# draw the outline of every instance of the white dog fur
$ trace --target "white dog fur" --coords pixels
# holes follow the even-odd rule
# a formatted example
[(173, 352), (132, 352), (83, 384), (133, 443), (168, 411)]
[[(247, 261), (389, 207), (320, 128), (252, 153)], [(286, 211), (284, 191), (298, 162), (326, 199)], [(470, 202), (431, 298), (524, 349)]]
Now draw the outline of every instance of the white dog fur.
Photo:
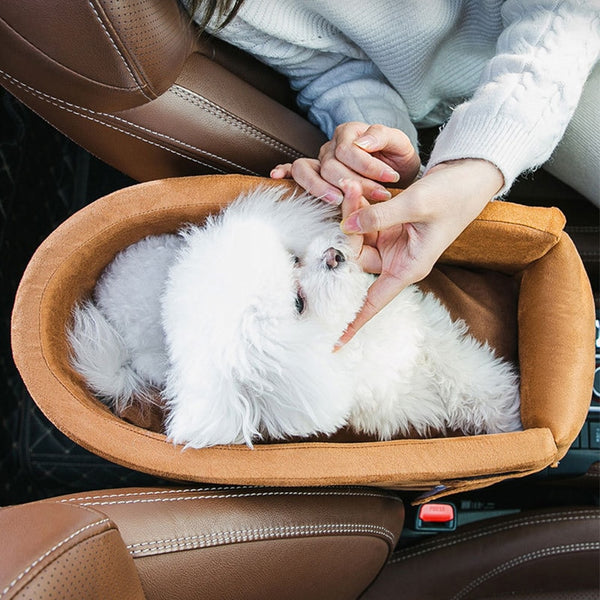
[(331, 350), (362, 304), (373, 277), (360, 269), (338, 224), (336, 210), (306, 194), (282, 201), (286, 189), (261, 187), (239, 198), (219, 215), (209, 217), (203, 226), (189, 226), (178, 233), (148, 237), (120, 252), (98, 281), (93, 298), (76, 307), (69, 338), (73, 351), (73, 364), (94, 393), (113, 406), (118, 415), (131, 401), (148, 401), (159, 390), (167, 406), (166, 436), (175, 443), (197, 448), (220, 444), (252, 443), (263, 438), (278, 439), (333, 433), (344, 426), (385, 439), (415, 431), (423, 436), (432, 431), (457, 430), (469, 435), (520, 430), (518, 379), (512, 367), (470, 336), (463, 321), (453, 322), (446, 310), (434, 296), (411, 285), (369, 322), (338, 353)]

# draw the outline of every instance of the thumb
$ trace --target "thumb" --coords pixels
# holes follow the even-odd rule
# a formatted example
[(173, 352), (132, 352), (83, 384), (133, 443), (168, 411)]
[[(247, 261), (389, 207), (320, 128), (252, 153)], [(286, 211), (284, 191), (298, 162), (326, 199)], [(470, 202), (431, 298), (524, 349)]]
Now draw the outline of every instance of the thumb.
[(395, 196), (391, 199), (387, 201), (369, 205), (353, 212), (343, 219), (340, 225), (345, 234), (360, 233), (373, 233), (386, 230), (394, 226), (414, 222), (421, 221), (422, 217), (413, 206), (412, 195), (408, 190)]
[(369, 153), (380, 151), (386, 151), (411, 160), (417, 153), (409, 138), (403, 131), (379, 125), (370, 125), (353, 143)]

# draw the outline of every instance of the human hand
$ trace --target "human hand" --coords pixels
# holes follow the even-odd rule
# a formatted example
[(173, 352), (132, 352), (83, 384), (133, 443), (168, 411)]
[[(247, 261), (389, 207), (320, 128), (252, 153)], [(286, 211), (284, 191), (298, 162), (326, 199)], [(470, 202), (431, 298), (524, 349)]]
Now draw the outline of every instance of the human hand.
[[(338, 348), (348, 342), (358, 330), (407, 286), (424, 278), (444, 251), (504, 185), (502, 174), (492, 163), (477, 159), (462, 159), (437, 165), (422, 178), (388, 201), (363, 207), (353, 212), (342, 221), (341, 227), (347, 234), (363, 234), (363, 244), (358, 260), (364, 270), (381, 274), (368, 290), (364, 305), (338, 342)], [(358, 205), (357, 192), (353, 184), (345, 189), (350, 201), (354, 206)]]
[(271, 171), (271, 178), (292, 178), (301, 186), (313, 195), (333, 204), (340, 204), (344, 197), (340, 181), (355, 181), (361, 186), (363, 195), (369, 200), (382, 201), (391, 199), (391, 193), (381, 184), (401, 182), (404, 186), (410, 184), (418, 173), (420, 166), (420, 158), (406, 135), (400, 130), (380, 125), (369, 125), (357, 122), (348, 122), (337, 127), (332, 138), (321, 147), (318, 160), (303, 158), (290, 163), (279, 165)]

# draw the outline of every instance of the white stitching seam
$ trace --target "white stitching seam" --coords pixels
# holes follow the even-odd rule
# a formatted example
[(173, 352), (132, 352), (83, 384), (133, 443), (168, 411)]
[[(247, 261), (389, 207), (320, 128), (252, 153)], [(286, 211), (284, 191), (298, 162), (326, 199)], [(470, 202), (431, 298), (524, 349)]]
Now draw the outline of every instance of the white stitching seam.
[(206, 98), (192, 91), (175, 84), (168, 91), (188, 102), (200, 107), (206, 112), (241, 130), (245, 133), (280, 151), (287, 153), (293, 158), (300, 158), (304, 155), (291, 147), (270, 137), (247, 122), (242, 120)]
[(145, 91), (140, 85), (133, 73), (130, 67), (117, 45), (109, 31), (107, 29), (105, 25), (91, 0), (88, 0), (88, 3), (92, 9), (97, 19), (109, 40), (121, 59), (134, 83), (136, 88), (149, 100), (153, 99), (147, 95)]
[(156, 142), (142, 137), (108, 123), (85, 114), (89, 113), (118, 121), (178, 144), (208, 157), (214, 158), (248, 174), (257, 175), (259, 174), (220, 156), (211, 153), (172, 137), (139, 125), (108, 113), (97, 112), (54, 97), (23, 83), (1, 70), (0, 75), (10, 81), (14, 85), (23, 89), (42, 100), (51, 104), (62, 110), (66, 111), (132, 137), (141, 141), (155, 146), (220, 173), (226, 173), (221, 169)]
[(65, 498), (60, 500), (61, 503), (72, 502), (79, 502), (89, 500), (95, 500), (109, 498), (121, 498), (135, 496), (147, 496), (172, 494), (193, 493), (211, 491), (226, 491), (246, 488), (253, 488), (254, 486), (246, 485), (248, 486), (234, 486), (220, 487), (216, 486), (193, 488), (184, 488), (160, 490), (156, 490), (144, 492), (129, 492), (114, 494), (91, 495), (87, 496)]
[[(156, 135), (166, 140), (174, 142), (186, 148), (199, 153), (207, 157), (215, 159), (243, 172), (253, 175), (259, 175), (256, 172), (246, 168), (241, 165), (216, 154), (210, 152), (163, 133), (147, 128), (112, 114), (104, 113), (98, 113), (109, 118), (132, 126), (142, 131)], [(223, 173), (226, 172), (215, 167), (211, 167)]]
[(525, 526), (559, 522), (563, 522), (594, 519), (598, 517), (598, 512), (592, 512), (580, 511), (576, 512), (555, 513), (551, 515), (534, 518), (526, 517), (511, 522), (507, 524), (499, 524), (489, 526), (471, 533), (467, 533), (452, 537), (452, 539), (443, 539), (426, 543), (428, 547), (422, 547), (415, 551), (404, 554), (400, 550), (400, 556), (393, 556), (388, 562), (388, 564), (393, 564), (461, 543), (488, 535), (505, 531)]
[[(55, 106), (60, 109), (97, 123), (130, 136), (143, 142), (153, 145), (191, 161), (197, 163), (221, 173), (226, 173), (224, 171), (197, 159), (176, 151), (157, 142), (146, 139), (120, 128), (89, 116), (75, 109), (119, 120), (125, 123), (163, 137), (169, 137), (152, 130), (144, 128), (128, 121), (116, 117), (107, 113), (98, 113), (90, 109), (87, 109), (53, 97), (35, 89), (17, 80), (0, 69), (0, 75), (9, 80), (15, 85), (24, 89), (29, 93)], [(206, 154), (210, 154), (186, 144), (174, 138), (170, 138), (174, 141)], [(220, 157), (215, 157), (221, 160), (228, 162)], [(67, 106), (73, 107), (75, 108), (67, 108)]]
[(516, 557), (489, 571), (473, 581), (453, 596), (451, 600), (459, 600), (464, 597), (477, 587), (486, 581), (512, 568), (533, 560), (569, 553), (596, 550), (600, 549), (600, 542), (587, 542), (544, 548), (533, 552)]
[[(396, 500), (400, 500), (393, 496), (388, 496), (375, 493), (361, 492), (312, 492), (284, 491), (282, 492), (257, 492), (233, 494), (222, 494), (166, 497), (154, 498), (142, 498), (131, 500), (88, 501), (78, 503), (82, 506), (104, 506), (111, 505), (142, 504), (160, 502), (170, 502), (219, 499), (259, 497), (288, 496), (316, 496), (320, 497), (327, 496), (341, 496), (345, 497), (352, 496), (386, 498)], [(65, 499), (60, 502), (70, 501)]]
[(35, 560), (10, 583), (0, 593), (0, 599), (4, 596), (25, 576), (42, 561), (62, 546), (70, 541), (78, 535), (87, 530), (93, 527), (104, 524), (110, 521), (106, 518), (90, 524), (79, 529), (55, 545), (49, 550)]
[(245, 542), (272, 539), (281, 539), (293, 537), (306, 537), (327, 534), (372, 534), (384, 537), (390, 544), (394, 544), (394, 536), (390, 530), (384, 527), (372, 524), (332, 523), (332, 524), (281, 526), (218, 532), (207, 534), (200, 534), (171, 539), (148, 541), (131, 544), (127, 546), (133, 557), (151, 553), (164, 553)]

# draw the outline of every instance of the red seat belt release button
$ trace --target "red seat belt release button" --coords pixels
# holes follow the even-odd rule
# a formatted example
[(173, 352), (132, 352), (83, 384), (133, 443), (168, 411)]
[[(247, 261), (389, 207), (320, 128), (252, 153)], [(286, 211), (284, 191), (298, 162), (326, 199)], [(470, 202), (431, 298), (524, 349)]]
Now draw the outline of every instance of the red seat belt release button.
[(416, 521), (416, 530), (422, 530), (447, 531), (454, 530), (456, 526), (456, 510), (454, 505), (449, 503), (442, 503), (432, 502), (420, 506), (418, 510)]

